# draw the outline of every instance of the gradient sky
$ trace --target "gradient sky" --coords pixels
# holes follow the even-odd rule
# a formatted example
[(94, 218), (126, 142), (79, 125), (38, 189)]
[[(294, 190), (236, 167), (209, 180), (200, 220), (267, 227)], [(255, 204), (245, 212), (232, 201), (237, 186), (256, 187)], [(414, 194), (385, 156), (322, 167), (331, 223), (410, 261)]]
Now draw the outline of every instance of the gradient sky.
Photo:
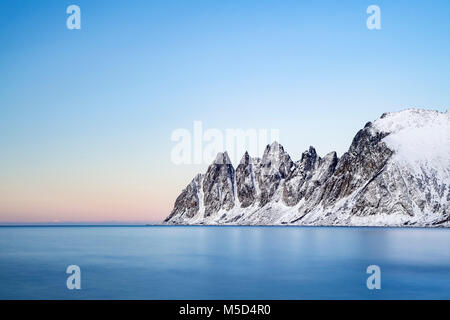
[[(176, 197), (196, 173), (206, 170), (206, 165), (173, 165), (170, 156), (174, 144), (170, 139), (172, 131), (178, 128), (192, 129), (193, 121), (202, 120), (204, 128), (280, 129), (280, 141), (295, 160), (312, 144), (322, 156), (335, 149), (339, 155), (346, 151), (356, 131), (385, 112), (414, 107), (447, 110), (450, 105), (450, 1), (267, 1), (263, 0), (185, 1), (2, 0), (0, 7), (0, 222), (148, 222), (160, 220), (170, 212)], [(372, 4), (380, 5), (382, 30), (371, 31), (366, 28), (366, 8)], [(81, 6), (82, 30), (68, 30), (66, 8), (72, 4)]]

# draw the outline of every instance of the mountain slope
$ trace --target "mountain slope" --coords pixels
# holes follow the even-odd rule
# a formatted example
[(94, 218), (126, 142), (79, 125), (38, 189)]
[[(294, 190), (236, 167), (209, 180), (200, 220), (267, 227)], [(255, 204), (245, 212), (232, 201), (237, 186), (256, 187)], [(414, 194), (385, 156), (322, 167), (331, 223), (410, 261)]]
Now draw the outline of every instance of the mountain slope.
[(198, 175), (178, 197), (173, 210), (164, 223), (171, 224), (229, 224), (262, 225), (282, 224), (305, 225), (430, 226), (450, 226), (450, 112), (443, 113), (435, 111), (409, 109), (400, 112), (384, 114), (374, 122), (370, 122), (356, 134), (348, 151), (338, 158), (334, 151), (320, 158), (313, 147), (303, 153), (299, 161), (294, 162), (281, 145), (275, 142), (267, 146), (262, 158), (252, 158), (246, 152), (235, 171), (226, 153), (220, 154), (204, 175)]

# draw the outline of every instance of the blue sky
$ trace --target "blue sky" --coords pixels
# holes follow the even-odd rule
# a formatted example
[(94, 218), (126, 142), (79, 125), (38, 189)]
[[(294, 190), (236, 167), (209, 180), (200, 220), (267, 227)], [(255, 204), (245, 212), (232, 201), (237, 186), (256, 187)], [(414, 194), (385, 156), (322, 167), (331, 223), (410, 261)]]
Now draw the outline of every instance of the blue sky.
[[(295, 160), (310, 145), (315, 146), (320, 155), (335, 150), (340, 154), (345, 152), (358, 129), (384, 112), (416, 107), (446, 110), (450, 104), (450, 1), (127, 1), (55, 1), (7, 0), (0, 3), (0, 195), (0, 221), (64, 221), (93, 220), (148, 221), (157, 220), (167, 215), (178, 193), (203, 166), (188, 165), (176, 166), (170, 162), (171, 132), (177, 128), (191, 129), (194, 121), (200, 119), (207, 128), (280, 128), (280, 141)], [(381, 8), (382, 30), (368, 30), (366, 8), (374, 3)], [(66, 8), (73, 3), (81, 7), (81, 30), (68, 30)]]

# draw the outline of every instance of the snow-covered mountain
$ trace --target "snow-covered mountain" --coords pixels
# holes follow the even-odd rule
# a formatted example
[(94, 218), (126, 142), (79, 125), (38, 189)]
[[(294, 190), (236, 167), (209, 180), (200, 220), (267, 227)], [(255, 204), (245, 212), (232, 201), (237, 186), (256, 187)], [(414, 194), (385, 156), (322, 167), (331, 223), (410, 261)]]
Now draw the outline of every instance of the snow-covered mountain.
[(320, 158), (313, 147), (303, 153), (300, 160), (294, 162), (281, 145), (275, 142), (267, 146), (262, 158), (253, 158), (245, 153), (237, 168), (233, 168), (226, 152), (220, 153), (204, 174), (197, 175), (178, 197), (171, 213), (164, 222), (168, 224), (227, 224), (250, 225), (341, 225), (364, 226), (450, 226), (450, 110), (444, 113), (426, 110), (409, 109), (400, 112), (386, 113), (374, 122), (370, 122), (356, 134), (348, 151), (338, 158), (335, 151)]

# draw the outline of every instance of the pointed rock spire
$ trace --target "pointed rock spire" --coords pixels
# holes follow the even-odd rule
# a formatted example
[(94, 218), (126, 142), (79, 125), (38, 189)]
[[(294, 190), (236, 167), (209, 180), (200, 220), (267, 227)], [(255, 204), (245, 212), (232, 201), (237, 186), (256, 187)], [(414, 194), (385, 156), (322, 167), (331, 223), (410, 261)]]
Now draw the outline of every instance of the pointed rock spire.
[(231, 165), (231, 161), (227, 152), (226, 151), (224, 152), (219, 152), (216, 157), (214, 161), (214, 164), (221, 165), (225, 164), (226, 165)]
[(255, 203), (257, 197), (257, 193), (256, 180), (259, 174), (259, 167), (255, 167), (253, 159), (249, 155), (246, 151), (241, 160), (239, 165), (236, 170), (237, 194), (242, 208), (247, 207)]
[(205, 210), (205, 217), (209, 216), (214, 213), (217, 212), (221, 209), (228, 210), (234, 207), (235, 203), (234, 187), (235, 183), (235, 172), (227, 152), (219, 153), (213, 163), (208, 168), (203, 181), (204, 204)]

